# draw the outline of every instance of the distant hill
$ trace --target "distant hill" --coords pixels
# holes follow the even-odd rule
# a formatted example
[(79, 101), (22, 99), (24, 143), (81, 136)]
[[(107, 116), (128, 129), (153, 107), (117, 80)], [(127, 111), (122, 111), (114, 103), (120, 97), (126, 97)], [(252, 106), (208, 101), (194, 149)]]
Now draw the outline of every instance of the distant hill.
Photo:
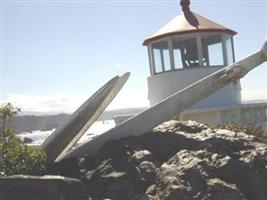
[(11, 120), (11, 128), (12, 128), (17, 132), (30, 132), (36, 130), (42, 130), (40, 131), (50, 130), (54, 128), (56, 128), (62, 125), (68, 121), (69, 117), (69, 115), (67, 114), (60, 114), (56, 115), (42, 115), (44, 116), (27, 115), (19, 116)]
[[(54, 129), (59, 127), (63, 125), (69, 120), (70, 116), (70, 114), (58, 114), (56, 115), (25, 115), (19, 116), (13, 119), (11, 122), (10, 126), (17, 132), (30, 132), (36, 130), (40, 130), (42, 131)], [(111, 119), (115, 116), (122, 115), (127, 115), (136, 114), (141, 112), (146, 108), (127, 108), (125, 109), (121, 109), (106, 111), (102, 114), (98, 120), (107, 120)]]

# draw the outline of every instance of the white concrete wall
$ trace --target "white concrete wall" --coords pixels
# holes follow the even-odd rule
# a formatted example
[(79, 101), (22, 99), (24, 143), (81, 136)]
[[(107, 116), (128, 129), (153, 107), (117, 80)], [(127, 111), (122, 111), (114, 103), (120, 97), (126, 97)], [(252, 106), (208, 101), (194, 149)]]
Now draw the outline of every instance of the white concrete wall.
[(183, 120), (191, 120), (206, 124), (212, 125), (214, 126), (219, 124), (220, 120), (220, 113), (216, 111), (212, 111), (210, 112), (206, 112), (190, 113), (184, 114), (180, 116), (180, 119)]
[(260, 106), (258, 107), (242, 108), (241, 113), (241, 122), (245, 124), (246, 123), (257, 123), (266, 121), (266, 117), (265, 108), (262, 106)]
[[(151, 105), (153, 105), (167, 97), (172, 94), (188, 86), (193, 83), (222, 68), (223, 67), (202, 67), (200, 68), (194, 68), (174, 71), (166, 72), (155, 75), (148, 77), (148, 98)], [(193, 106), (193, 108), (206, 108), (219, 106), (232, 105), (237, 105), (241, 103), (241, 97), (240, 90), (236, 88), (235, 84), (230, 84), (204, 100)]]
[(211, 125), (214, 125), (234, 123), (242, 125), (242, 124), (246, 125), (249, 124), (255, 124), (265, 122), (267, 119), (264, 106), (255, 106), (253, 107), (248, 107), (232, 108), (220, 110), (203, 111), (197, 112), (191, 112), (183, 113), (180, 115), (180, 119), (183, 120), (192, 120)]

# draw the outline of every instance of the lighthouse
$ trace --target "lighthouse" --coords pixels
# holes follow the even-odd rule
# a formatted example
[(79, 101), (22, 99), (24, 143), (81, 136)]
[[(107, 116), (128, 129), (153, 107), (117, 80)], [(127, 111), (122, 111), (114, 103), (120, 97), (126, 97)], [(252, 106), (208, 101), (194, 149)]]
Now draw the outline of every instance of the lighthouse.
[[(181, 9), (181, 13), (153, 34), (144, 40), (143, 45), (147, 47), (149, 60), (150, 75), (147, 79), (148, 85), (148, 98), (151, 106), (155, 105), (176, 92), (183, 89), (199, 80), (235, 62), (235, 57), (233, 37), (237, 32), (212, 21), (190, 10), (190, 0), (180, 0)], [(233, 123), (254, 123), (266, 120), (265, 110), (263, 104), (244, 104), (241, 100), (241, 87), (238, 79), (190, 108), (181, 114), (180, 117), (185, 120), (191, 119), (210, 124)]]

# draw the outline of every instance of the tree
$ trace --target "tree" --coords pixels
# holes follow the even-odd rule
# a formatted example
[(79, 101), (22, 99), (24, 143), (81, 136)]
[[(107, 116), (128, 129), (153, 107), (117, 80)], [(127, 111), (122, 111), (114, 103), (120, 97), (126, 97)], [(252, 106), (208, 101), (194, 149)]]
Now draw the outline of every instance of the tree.
[(0, 139), (0, 176), (10, 175), (17, 174), (24, 174), (39, 175), (45, 173), (47, 161), (45, 152), (41, 149), (38, 149), (22, 144), (20, 140), (11, 128), (7, 127), (7, 123), (21, 111), (19, 108), (15, 107), (10, 103), (6, 103), (0, 107), (0, 120), (2, 125)]
[(0, 113), (1, 129), (0, 136), (3, 136), (4, 135), (7, 123), (10, 125), (10, 123), (11, 119), (15, 117), (21, 110), (20, 108), (16, 107), (15, 107), (10, 103), (5, 103), (7, 104), (3, 104), (0, 108)]

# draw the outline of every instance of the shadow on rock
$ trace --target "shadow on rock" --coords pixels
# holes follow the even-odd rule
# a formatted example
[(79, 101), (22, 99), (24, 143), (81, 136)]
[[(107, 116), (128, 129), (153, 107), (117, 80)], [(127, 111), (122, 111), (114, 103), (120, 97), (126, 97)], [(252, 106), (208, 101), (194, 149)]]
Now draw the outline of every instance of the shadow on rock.
[[(193, 199), (198, 200), (221, 200), (225, 199), (238, 200), (244, 200), (255, 199), (260, 200), (267, 199), (267, 145), (262, 143), (258, 142), (256, 138), (243, 133), (237, 133), (223, 129), (212, 129), (205, 125), (195, 122), (189, 121), (185, 122), (173, 121), (169, 121), (160, 125), (150, 132), (138, 137), (129, 137), (107, 142), (100, 149), (97, 155), (93, 158), (81, 158), (79, 162), (82, 179), (88, 190), (90, 196), (94, 199), (102, 199), (106, 198), (110, 199), (123, 200), (127, 199), (134, 200), (178, 200), (189, 200)], [(76, 170), (70, 170), (70, 174), (75, 175)]]

